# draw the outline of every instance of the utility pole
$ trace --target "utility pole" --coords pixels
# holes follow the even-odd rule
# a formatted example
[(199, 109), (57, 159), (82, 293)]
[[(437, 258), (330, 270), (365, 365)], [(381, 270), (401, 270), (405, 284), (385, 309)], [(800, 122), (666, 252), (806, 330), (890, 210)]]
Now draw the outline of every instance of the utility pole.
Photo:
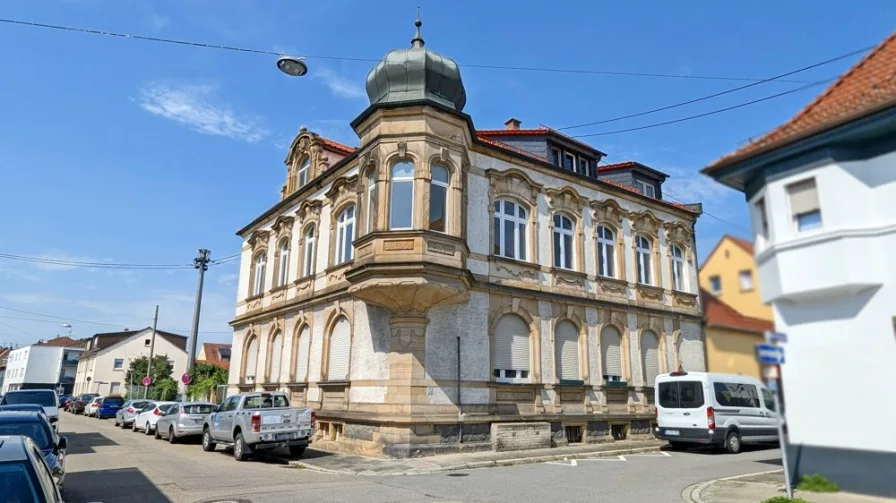
[(200, 318), (201, 302), (204, 279), (204, 274), (208, 267), (210, 252), (208, 249), (199, 249), (197, 257), (193, 261), (194, 267), (199, 270), (198, 284), (195, 299), (192, 328), (191, 332), (190, 349), (186, 370), (188, 373), (192, 370), (196, 356)]
[[(147, 371), (146, 376), (151, 377), (152, 362), (154, 353), (154, 346), (156, 335), (156, 331), (158, 316), (159, 306), (156, 304), (152, 330), (150, 349)], [(146, 399), (148, 395), (148, 386), (144, 385), (144, 399)]]

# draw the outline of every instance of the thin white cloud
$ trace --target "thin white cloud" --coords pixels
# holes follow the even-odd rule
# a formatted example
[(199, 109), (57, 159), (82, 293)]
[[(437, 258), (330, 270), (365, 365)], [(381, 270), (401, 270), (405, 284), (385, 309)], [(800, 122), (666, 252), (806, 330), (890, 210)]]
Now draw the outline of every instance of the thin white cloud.
[(163, 30), (170, 24), (170, 20), (167, 18), (157, 14), (155, 12), (151, 12), (148, 17), (148, 21), (150, 32), (157, 33)]
[(215, 85), (170, 85), (151, 81), (140, 89), (137, 103), (142, 109), (154, 115), (177, 122), (203, 134), (226, 137), (255, 144), (268, 135), (268, 131), (261, 126), (258, 119), (240, 115), (226, 105), (212, 103), (215, 93)]
[(357, 82), (348, 79), (338, 74), (331, 69), (323, 67), (312, 72), (315, 79), (322, 80), (325, 85), (336, 95), (348, 99), (359, 99), (367, 96), (364, 88)]
[(217, 283), (221, 285), (228, 286), (235, 284), (238, 278), (239, 277), (237, 273), (230, 273), (226, 274), (223, 274), (217, 277)]

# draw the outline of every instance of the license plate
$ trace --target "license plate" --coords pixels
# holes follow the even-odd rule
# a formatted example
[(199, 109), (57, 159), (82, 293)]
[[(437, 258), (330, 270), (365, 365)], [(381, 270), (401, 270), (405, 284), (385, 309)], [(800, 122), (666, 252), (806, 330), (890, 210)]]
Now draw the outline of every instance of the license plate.
[(199, 424), (203, 422), (203, 419), (194, 418), (193, 421), (195, 424)]
[(280, 418), (277, 416), (263, 416), (262, 421), (263, 424), (276, 424), (280, 423)]
[(277, 434), (275, 437), (276, 440), (280, 441), (293, 439), (293, 434), (291, 433), (284, 433), (280, 434)]
[(681, 433), (677, 430), (665, 430), (664, 434), (668, 436), (679, 436), (680, 434)]

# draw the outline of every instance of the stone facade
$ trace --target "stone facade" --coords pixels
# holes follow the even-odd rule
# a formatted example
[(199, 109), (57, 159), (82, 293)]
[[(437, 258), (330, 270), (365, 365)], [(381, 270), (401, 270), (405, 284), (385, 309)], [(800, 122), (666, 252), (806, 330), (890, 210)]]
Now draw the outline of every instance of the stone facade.
[[(302, 129), (290, 149), (282, 200), (238, 233), (244, 240), (230, 371), (231, 390), (286, 390), (295, 405), (313, 407), (320, 421), (318, 445), (359, 453), (404, 457), (511, 445), (495, 435), (511, 422), (523, 432), (543, 431), (548, 445), (604, 441), (648, 434), (653, 412), (653, 374), (681, 368), (704, 370), (693, 229), (700, 211), (643, 196), (625, 188), (564, 171), (526, 153), (478, 137), (469, 116), (435, 102), (392, 103), (371, 105), (352, 124), (361, 141), (357, 149), (339, 146)], [(597, 226), (612, 229), (612, 276), (599, 274)], [(515, 214), (512, 227), (495, 227), (497, 201), (512, 201)], [(555, 267), (555, 232), (569, 236), (566, 266)], [(294, 181), (305, 158), (311, 175), (303, 186)], [(672, 244), (680, 254), (680, 274), (673, 280)], [(650, 240), (650, 251), (639, 250), (636, 235)], [(638, 257), (649, 262), (639, 282)], [(513, 241), (514, 254), (501, 250)]]

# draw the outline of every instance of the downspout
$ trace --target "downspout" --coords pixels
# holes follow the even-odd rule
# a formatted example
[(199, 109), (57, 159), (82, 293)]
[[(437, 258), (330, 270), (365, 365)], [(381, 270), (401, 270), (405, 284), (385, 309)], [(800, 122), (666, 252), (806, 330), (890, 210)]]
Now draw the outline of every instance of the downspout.
[(458, 426), (458, 443), (463, 443), (463, 418), (461, 392), (461, 347), (460, 336), (456, 337), (457, 344), (456, 348), (457, 356), (457, 363), (456, 367), (457, 372), (456, 387), (457, 395), (458, 415), (459, 419)]

